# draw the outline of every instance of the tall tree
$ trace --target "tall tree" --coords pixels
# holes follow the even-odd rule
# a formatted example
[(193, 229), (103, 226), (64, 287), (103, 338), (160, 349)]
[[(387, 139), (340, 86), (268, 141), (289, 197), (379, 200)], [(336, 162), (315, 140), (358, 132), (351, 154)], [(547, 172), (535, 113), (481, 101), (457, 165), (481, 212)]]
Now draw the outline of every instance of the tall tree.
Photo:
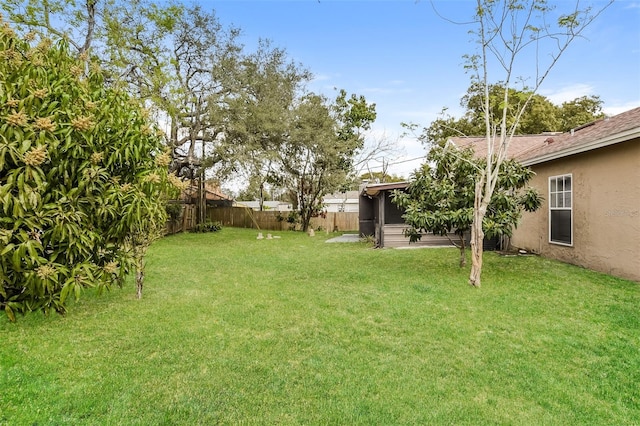
[(225, 147), (225, 160), (229, 165), (234, 166), (247, 181), (256, 186), (256, 194), (262, 208), (268, 189), (280, 184), (281, 167), (279, 160), (281, 150), (289, 132), (295, 100), (301, 90), (301, 86), (311, 78), (310, 73), (299, 65), (289, 61), (284, 50), (272, 47), (270, 42), (262, 40), (255, 52), (244, 57), (240, 64), (236, 88), (233, 98), (229, 100), (228, 117), (224, 135)]
[[(387, 152), (392, 152), (393, 149), (385, 139), (376, 140), (371, 146), (365, 146), (365, 134), (371, 127), (377, 116), (375, 103), (368, 104), (364, 96), (353, 94), (347, 97), (347, 92), (341, 88), (332, 108), (334, 116), (337, 122), (339, 139), (345, 143), (345, 146), (350, 146), (350, 152), (348, 154), (348, 166), (350, 170), (350, 180), (356, 180), (357, 175), (365, 164), (376, 155)], [(350, 183), (346, 182), (343, 189), (347, 189)]]
[[(602, 102), (598, 96), (585, 96), (566, 102), (559, 106), (554, 104), (547, 98), (538, 94), (532, 94), (528, 91), (509, 88), (508, 98), (512, 100), (514, 104), (508, 106), (507, 117), (508, 125), (512, 126), (516, 117), (514, 114), (521, 108), (523, 102), (530, 98), (528, 107), (524, 110), (515, 129), (515, 134), (521, 135), (530, 134), (539, 134), (545, 132), (565, 132), (598, 119), (602, 118)], [(474, 81), (459, 104), (466, 110), (461, 118), (456, 118), (448, 115), (445, 108), (440, 117), (432, 122), (429, 127), (425, 128), (419, 138), (425, 145), (438, 144), (444, 144), (450, 137), (463, 136), (475, 136), (482, 135), (485, 131), (482, 86)], [(502, 100), (505, 94), (504, 84), (492, 84), (489, 88), (489, 95), (493, 125), (498, 125), (498, 121), (502, 116)]]
[[(491, 109), (490, 114), (493, 121), (492, 126), (499, 127), (499, 120), (505, 115), (508, 127), (513, 127), (516, 134), (537, 134), (547, 131), (557, 131), (558, 126), (557, 117), (557, 107), (545, 97), (525, 89), (519, 90), (499, 83), (489, 85), (488, 89), (489, 103)], [(480, 135), (484, 133), (485, 122), (484, 109), (484, 89), (479, 82), (472, 82), (471, 87), (462, 99), (461, 104), (467, 111), (466, 116), (474, 125), (474, 132), (470, 135)], [(516, 123), (517, 113), (528, 100), (528, 106), (522, 114), (518, 122)], [(506, 96), (512, 101), (505, 105), (502, 101)]]
[(133, 0), (125, 2), (117, 0), (9, 0), (2, 7), (9, 13), (10, 19), (26, 29), (36, 29), (68, 39), (80, 55), (92, 54), (100, 57), (107, 72), (107, 83), (127, 90), (130, 94), (143, 100), (152, 117), (165, 128), (173, 160), (170, 167), (178, 176), (198, 182), (202, 202), (204, 198), (204, 171), (220, 160), (220, 155), (216, 150), (223, 130), (225, 102), (232, 92), (234, 75), (242, 47), (237, 41), (239, 30), (235, 28), (223, 28), (214, 13), (207, 12), (197, 5), (188, 6), (172, 1), (156, 3), (150, 0)]
[(168, 120), (171, 146), (180, 152), (179, 161), (174, 167), (190, 167), (197, 163), (197, 147), (202, 143), (213, 142), (220, 133), (222, 120), (214, 107), (231, 92), (232, 77), (236, 71), (242, 46), (236, 41), (240, 31), (234, 28), (225, 29), (219, 22), (214, 13), (205, 11), (199, 6), (186, 7), (180, 4), (157, 5), (140, 1), (133, 1), (110, 10), (105, 16), (107, 44), (115, 78), (119, 78), (143, 99), (148, 99), (160, 114), (162, 119)]
[(294, 110), (288, 137), (281, 154), (281, 158), (284, 182), (296, 195), (297, 206), (299, 211), (302, 229), (307, 230), (312, 216), (321, 211), (323, 196), (340, 188), (347, 180), (348, 175), (353, 172), (353, 157), (357, 150), (364, 146), (362, 130), (367, 129), (375, 118), (375, 105), (368, 104), (363, 96), (347, 96), (346, 92), (341, 91), (334, 103), (329, 102), (326, 98), (312, 93), (302, 97)]
[(196, 5), (188, 7), (178, 3), (149, 4), (143, 0), (135, 0), (109, 9), (104, 15), (106, 44), (114, 79), (127, 85), (130, 90), (146, 101), (159, 122), (166, 122), (168, 139), (173, 158), (171, 169), (181, 177), (198, 185), (200, 202), (199, 220), (204, 222), (205, 210), (205, 194), (204, 185), (206, 170), (219, 163), (223, 156), (219, 152), (226, 121), (227, 100), (233, 97), (235, 78), (241, 58), (242, 46), (236, 41), (240, 33), (237, 28), (224, 28), (213, 12), (208, 12)]
[(350, 147), (343, 147), (336, 134), (336, 127), (325, 98), (314, 94), (309, 94), (302, 98), (295, 110), (288, 140), (281, 154), (281, 159), (286, 182), (296, 195), (298, 209), (300, 216), (302, 230), (306, 231), (313, 216), (321, 211), (322, 205), (322, 197), (336, 188), (343, 182), (348, 171), (348, 160), (347, 155)]
[[(471, 255), (472, 265), (469, 281), (471, 285), (479, 287), (481, 283), (482, 259), (484, 232), (482, 225), (500, 177), (501, 164), (507, 159), (510, 142), (528, 108), (540, 87), (565, 51), (611, 2), (595, 12), (590, 6), (580, 10), (579, 2), (569, 10), (555, 15), (552, 7), (543, 0), (477, 0), (475, 37), (478, 45), (478, 53), (467, 56), (468, 62), (467, 69), (472, 73), (472, 81), (482, 88), (482, 103), (487, 151), (484, 165), (475, 184), (473, 218), (471, 229)], [(509, 90), (518, 77), (516, 73), (519, 68), (521, 59), (530, 59), (530, 55), (535, 55), (535, 72), (530, 87), (525, 88), (526, 96), (513, 99)], [(494, 69), (499, 69), (503, 76), (499, 80), (506, 89), (500, 102), (501, 114), (496, 118), (490, 93), (490, 71)], [(541, 57), (538, 52), (545, 52)]]
[(565, 102), (561, 105), (559, 113), (560, 131), (566, 132), (589, 123), (598, 119), (604, 118), (604, 114), (602, 111), (602, 100), (597, 96), (583, 96), (570, 101)]
[[(465, 240), (471, 228), (473, 216), (475, 184), (482, 169), (484, 160), (475, 157), (474, 152), (471, 148), (461, 150), (453, 145), (432, 148), (424, 164), (414, 172), (411, 182), (406, 191), (396, 191), (393, 196), (393, 202), (406, 211), (403, 218), (410, 227), (405, 232), (412, 242), (419, 240), (424, 232), (447, 236), (453, 231), (458, 236), (458, 241), (450, 241), (460, 249), (460, 267), (466, 265)], [(523, 210), (534, 211), (541, 205), (541, 196), (533, 189), (525, 186), (533, 175), (532, 171), (513, 160), (507, 160), (501, 164), (499, 179), (483, 222), (483, 228), (486, 236), (511, 236)]]

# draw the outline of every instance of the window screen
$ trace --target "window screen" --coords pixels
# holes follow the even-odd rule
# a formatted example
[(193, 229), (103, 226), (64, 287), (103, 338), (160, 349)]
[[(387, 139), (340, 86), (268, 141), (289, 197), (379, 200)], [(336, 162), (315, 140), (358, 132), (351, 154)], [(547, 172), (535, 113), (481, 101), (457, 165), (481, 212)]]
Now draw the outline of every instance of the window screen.
[(549, 204), (550, 242), (569, 245), (573, 245), (572, 234), (572, 207), (573, 203), (572, 190), (572, 175), (563, 175), (549, 178)]

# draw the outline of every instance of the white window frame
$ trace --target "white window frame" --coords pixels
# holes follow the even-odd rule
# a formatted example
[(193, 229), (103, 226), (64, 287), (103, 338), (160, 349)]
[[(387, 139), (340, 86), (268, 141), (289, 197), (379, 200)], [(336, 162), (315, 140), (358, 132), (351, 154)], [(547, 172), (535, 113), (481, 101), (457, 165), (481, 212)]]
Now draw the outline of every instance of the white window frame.
[[(550, 176), (548, 180), (548, 193), (549, 197), (548, 218), (548, 237), (549, 243), (559, 245), (573, 247), (574, 241), (574, 216), (573, 211), (574, 207), (574, 181), (572, 173), (554, 176)], [(552, 240), (551, 227), (552, 229), (552, 211), (570, 211), (570, 242), (556, 241)], [(564, 180), (566, 177), (570, 178), (571, 185), (569, 190), (566, 190), (566, 186)], [(559, 179), (562, 179), (563, 186), (561, 191), (557, 187)], [(565, 194), (569, 194), (569, 207), (565, 206), (567, 198)], [(552, 191), (552, 181), (555, 181), (556, 185), (555, 191)], [(557, 195), (562, 195), (558, 200)], [(558, 203), (559, 199), (563, 202)], [(562, 204), (562, 206), (558, 206), (558, 204)]]

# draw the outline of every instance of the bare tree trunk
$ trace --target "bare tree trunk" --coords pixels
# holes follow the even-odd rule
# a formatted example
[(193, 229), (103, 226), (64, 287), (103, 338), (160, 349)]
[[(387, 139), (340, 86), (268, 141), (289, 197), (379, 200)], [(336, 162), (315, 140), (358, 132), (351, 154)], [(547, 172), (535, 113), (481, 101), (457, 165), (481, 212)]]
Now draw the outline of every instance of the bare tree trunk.
[(89, 51), (93, 38), (96, 22), (96, 16), (95, 18), (96, 10), (97, 0), (87, 0), (86, 4), (87, 16), (87, 32), (85, 37), (85, 41), (79, 53), (81, 54)]
[(481, 278), (483, 255), (483, 240), (484, 234), (480, 226), (478, 226), (474, 223), (471, 229), (471, 257), (472, 265), (469, 280), (469, 284), (475, 287), (481, 287)]
[(144, 280), (144, 272), (142, 271), (137, 271), (136, 274), (137, 291), (136, 294), (137, 299), (141, 299), (142, 297), (143, 286)]
[(481, 277), (483, 257), (483, 248), (484, 232), (482, 228), (482, 223), (485, 216), (488, 205), (486, 198), (482, 193), (482, 188), (485, 178), (483, 175), (476, 184), (473, 215), (473, 221), (471, 227), (471, 257), (472, 265), (469, 280), (469, 284), (475, 287), (481, 287)]
[(301, 216), (301, 228), (302, 232), (307, 232), (309, 228), (310, 224), (311, 217), (311, 213), (307, 207), (307, 210), (306, 208)]
[(144, 275), (145, 275), (144, 271), (145, 265), (144, 258), (143, 254), (136, 257), (135, 265), (136, 267), (136, 285), (137, 291), (136, 295), (137, 299), (141, 299), (142, 295), (144, 280)]
[(200, 177), (200, 195), (201, 193), (200, 202), (200, 210), (199, 208), (200, 214), (199, 223), (205, 223), (206, 221), (206, 188), (204, 179), (205, 179), (204, 173), (204, 169)]
[(260, 184), (259, 203), (259, 211), (263, 211), (264, 209), (264, 182), (261, 182)]
[(460, 268), (465, 267), (466, 265), (466, 255), (465, 251), (466, 249), (465, 242), (464, 233), (460, 233), (460, 247), (459, 245), (460, 252), (460, 265), (459, 263)]

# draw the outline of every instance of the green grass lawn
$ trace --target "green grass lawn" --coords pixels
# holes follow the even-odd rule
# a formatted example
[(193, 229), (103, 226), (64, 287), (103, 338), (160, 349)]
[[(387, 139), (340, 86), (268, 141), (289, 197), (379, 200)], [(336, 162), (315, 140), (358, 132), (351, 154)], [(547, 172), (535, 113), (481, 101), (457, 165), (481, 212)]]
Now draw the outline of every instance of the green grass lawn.
[(458, 269), (456, 249), (374, 250), (364, 243), (326, 244), (324, 233), (311, 238), (301, 233), (278, 232), (280, 239), (256, 240), (256, 231), (227, 228), (215, 234), (185, 234), (168, 237), (155, 244), (149, 252), (144, 298), (136, 301), (134, 284), (99, 296), (87, 291), (65, 317), (30, 314), (13, 324), (0, 317), (0, 425), (340, 424), (429, 424), (640, 425), (640, 285), (538, 257), (503, 257), (486, 252), (482, 289), (467, 286), (468, 269)]

